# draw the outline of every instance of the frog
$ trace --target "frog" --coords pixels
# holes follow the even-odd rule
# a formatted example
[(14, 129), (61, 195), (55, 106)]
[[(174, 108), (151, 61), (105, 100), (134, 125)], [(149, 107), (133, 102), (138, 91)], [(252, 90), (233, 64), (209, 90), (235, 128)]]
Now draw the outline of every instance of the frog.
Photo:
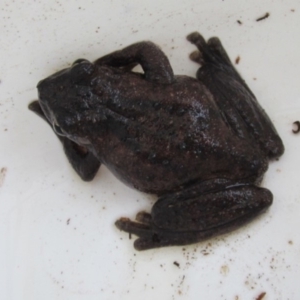
[[(167, 57), (159, 46), (149, 41), (138, 42), (103, 56), (93, 62), (80, 58), (70, 66), (40, 81), (37, 86), (39, 98), (28, 107), (48, 123), (62, 143), (65, 154), (76, 173), (85, 181), (92, 180), (103, 163), (115, 176), (129, 186), (145, 193), (153, 194), (157, 198), (150, 212), (138, 212), (135, 220), (121, 216), (115, 223), (118, 229), (135, 236), (134, 246), (137, 251), (162, 247), (194, 244), (235, 230), (250, 222), (269, 208), (273, 201), (272, 193), (260, 185), (270, 161), (277, 159), (284, 153), (284, 144), (269, 117), (232, 63), (219, 38), (213, 37), (207, 40), (198, 32), (193, 32), (186, 37), (196, 48), (190, 55), (190, 59), (199, 66), (195, 77), (183, 75), (175, 75)], [(137, 71), (135, 66), (140, 66), (142, 71)]]

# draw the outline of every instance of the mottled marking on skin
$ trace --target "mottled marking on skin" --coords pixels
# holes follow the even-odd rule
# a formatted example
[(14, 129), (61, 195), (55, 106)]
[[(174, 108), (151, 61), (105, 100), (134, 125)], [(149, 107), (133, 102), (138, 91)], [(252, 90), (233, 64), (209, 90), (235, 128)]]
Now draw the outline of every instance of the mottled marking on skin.
[(209, 116), (209, 112), (207, 108), (204, 108), (201, 102), (195, 101), (193, 101), (191, 110), (189, 110), (192, 122), (195, 127), (195, 131), (198, 132), (207, 129), (208, 125), (207, 121), (205, 125), (203, 128), (202, 121), (203, 120), (207, 120), (208, 116)]

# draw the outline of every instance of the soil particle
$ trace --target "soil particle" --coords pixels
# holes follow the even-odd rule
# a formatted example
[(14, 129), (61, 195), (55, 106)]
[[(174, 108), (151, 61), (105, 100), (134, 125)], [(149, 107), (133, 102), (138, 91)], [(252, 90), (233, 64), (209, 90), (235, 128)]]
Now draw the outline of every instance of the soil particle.
[(0, 174), (0, 188), (3, 184), (6, 176), (7, 170), (7, 168), (3, 167), (2, 169), (1, 167)]
[(266, 294), (266, 292), (262, 292), (256, 299), (257, 300), (262, 300)]
[(257, 22), (261, 21), (268, 18), (270, 15), (267, 11), (267, 13), (265, 15), (256, 19)]
[(292, 124), (294, 124), (294, 128), (296, 129), (292, 129), (293, 133), (296, 134), (300, 132), (300, 121), (296, 121)]

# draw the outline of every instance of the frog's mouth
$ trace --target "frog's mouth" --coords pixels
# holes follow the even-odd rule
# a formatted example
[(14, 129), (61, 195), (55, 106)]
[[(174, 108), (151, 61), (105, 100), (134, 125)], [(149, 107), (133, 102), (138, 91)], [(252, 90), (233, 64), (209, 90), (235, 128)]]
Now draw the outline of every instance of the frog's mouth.
[(83, 137), (78, 136), (65, 132), (62, 128), (57, 122), (55, 118), (53, 118), (52, 124), (49, 122), (50, 125), (52, 125), (53, 130), (56, 134), (58, 136), (66, 138), (74, 142), (80, 147), (84, 148), (91, 144), (90, 143), (88, 139)]

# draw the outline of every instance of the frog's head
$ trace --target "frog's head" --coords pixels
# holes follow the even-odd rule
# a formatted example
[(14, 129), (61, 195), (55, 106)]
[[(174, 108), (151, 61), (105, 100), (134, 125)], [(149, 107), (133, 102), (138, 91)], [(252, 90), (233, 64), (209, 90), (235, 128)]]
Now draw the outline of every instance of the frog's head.
[(65, 136), (80, 144), (84, 144), (87, 135), (85, 125), (86, 116), (91, 109), (90, 104), (92, 95), (90, 85), (95, 68), (93, 64), (86, 60), (81, 59), (74, 62), (72, 67), (62, 70), (40, 81), (37, 86), (39, 95), (39, 103), (45, 116), (52, 125), (55, 132), (59, 135)]

